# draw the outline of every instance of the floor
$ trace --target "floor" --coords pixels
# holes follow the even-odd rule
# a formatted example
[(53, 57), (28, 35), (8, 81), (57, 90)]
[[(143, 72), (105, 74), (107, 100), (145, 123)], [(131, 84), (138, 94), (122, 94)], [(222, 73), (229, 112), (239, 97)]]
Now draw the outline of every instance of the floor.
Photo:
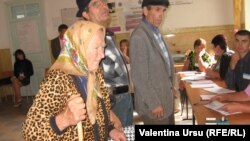
[[(16, 108), (14, 108), (12, 107), (13, 103), (11, 97), (10, 97), (6, 99), (2, 99), (1, 103), (0, 104), (0, 141), (23, 141), (21, 131), (21, 125), (22, 123), (25, 119), (27, 112), (29, 108), (32, 103), (30, 98), (27, 100), (26, 98), (22, 99), (24, 100), (22, 107)], [(181, 115), (181, 112), (176, 113), (175, 116), (175, 124), (178, 125), (190, 125), (192, 124), (192, 120), (182, 120), (184, 119), (182, 118), (186, 118), (185, 109), (183, 112), (183, 115)], [(139, 124), (143, 124), (138, 116), (136, 112), (134, 112), (134, 124), (138, 125)], [(188, 110), (189, 108), (189, 115), (188, 113), (189, 119), (193, 118), (192, 117), (192, 113), (190, 105), (189, 104)]]

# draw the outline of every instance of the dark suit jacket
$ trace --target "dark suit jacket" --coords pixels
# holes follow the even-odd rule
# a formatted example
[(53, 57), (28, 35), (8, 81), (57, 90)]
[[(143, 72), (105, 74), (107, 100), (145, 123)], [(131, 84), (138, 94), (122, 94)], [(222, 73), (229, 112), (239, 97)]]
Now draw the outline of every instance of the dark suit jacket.
[(52, 54), (54, 58), (54, 59), (58, 59), (57, 58), (59, 55), (61, 50), (60, 41), (59, 37), (57, 37), (52, 40), (51, 41), (51, 48)]

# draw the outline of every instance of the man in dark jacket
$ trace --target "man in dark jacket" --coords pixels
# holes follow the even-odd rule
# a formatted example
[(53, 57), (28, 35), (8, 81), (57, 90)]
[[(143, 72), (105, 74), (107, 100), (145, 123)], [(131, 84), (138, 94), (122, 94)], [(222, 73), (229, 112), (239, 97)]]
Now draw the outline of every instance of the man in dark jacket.
[(58, 55), (59, 56), (61, 49), (63, 46), (63, 37), (65, 32), (68, 28), (68, 26), (64, 24), (61, 24), (58, 28), (59, 36), (51, 40), (51, 48), (52, 54), (55, 60), (56, 58), (57, 60)]

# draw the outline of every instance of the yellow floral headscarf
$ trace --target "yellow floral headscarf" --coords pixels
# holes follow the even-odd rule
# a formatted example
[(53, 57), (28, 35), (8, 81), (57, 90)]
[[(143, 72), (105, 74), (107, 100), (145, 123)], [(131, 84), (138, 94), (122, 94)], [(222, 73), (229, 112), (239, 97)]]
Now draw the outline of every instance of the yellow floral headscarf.
[(89, 117), (92, 124), (96, 123), (95, 122), (97, 110), (97, 100), (96, 98), (99, 93), (100, 95), (100, 84), (97, 79), (96, 81), (95, 73), (89, 73), (87, 64), (86, 55), (86, 50), (92, 37), (98, 32), (102, 31), (104, 35), (105, 33), (105, 29), (104, 27), (88, 21), (81, 20), (72, 25), (65, 33), (63, 43), (64, 45), (60, 54), (58, 58), (51, 68), (52, 69), (60, 69), (64, 71), (69, 74), (85, 76), (88, 77), (87, 88), (87, 99), (86, 103), (87, 111)]

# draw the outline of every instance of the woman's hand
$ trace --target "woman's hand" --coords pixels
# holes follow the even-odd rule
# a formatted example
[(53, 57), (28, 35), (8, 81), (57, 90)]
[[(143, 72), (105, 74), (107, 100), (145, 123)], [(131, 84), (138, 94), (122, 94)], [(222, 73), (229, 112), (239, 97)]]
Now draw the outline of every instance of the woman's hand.
[(56, 116), (56, 122), (58, 127), (61, 131), (71, 125), (75, 125), (80, 121), (85, 119), (86, 117), (86, 109), (85, 104), (81, 96), (79, 95), (72, 95), (68, 101), (64, 111), (63, 112)]
[(225, 95), (218, 95), (213, 97), (210, 99), (210, 103), (212, 101), (218, 101), (223, 102), (227, 101), (227, 96)]
[(125, 136), (124, 132), (121, 131), (115, 128), (114, 129), (110, 131), (109, 136), (115, 141), (126, 141), (126, 134)]
[(225, 105), (220, 108), (219, 109), (230, 113), (241, 112), (241, 110), (242, 104), (238, 103), (229, 103)]
[(112, 110), (110, 112), (110, 119), (113, 124), (114, 122), (114, 127), (119, 130), (123, 129), (122, 128), (122, 124), (118, 117), (114, 114)]

